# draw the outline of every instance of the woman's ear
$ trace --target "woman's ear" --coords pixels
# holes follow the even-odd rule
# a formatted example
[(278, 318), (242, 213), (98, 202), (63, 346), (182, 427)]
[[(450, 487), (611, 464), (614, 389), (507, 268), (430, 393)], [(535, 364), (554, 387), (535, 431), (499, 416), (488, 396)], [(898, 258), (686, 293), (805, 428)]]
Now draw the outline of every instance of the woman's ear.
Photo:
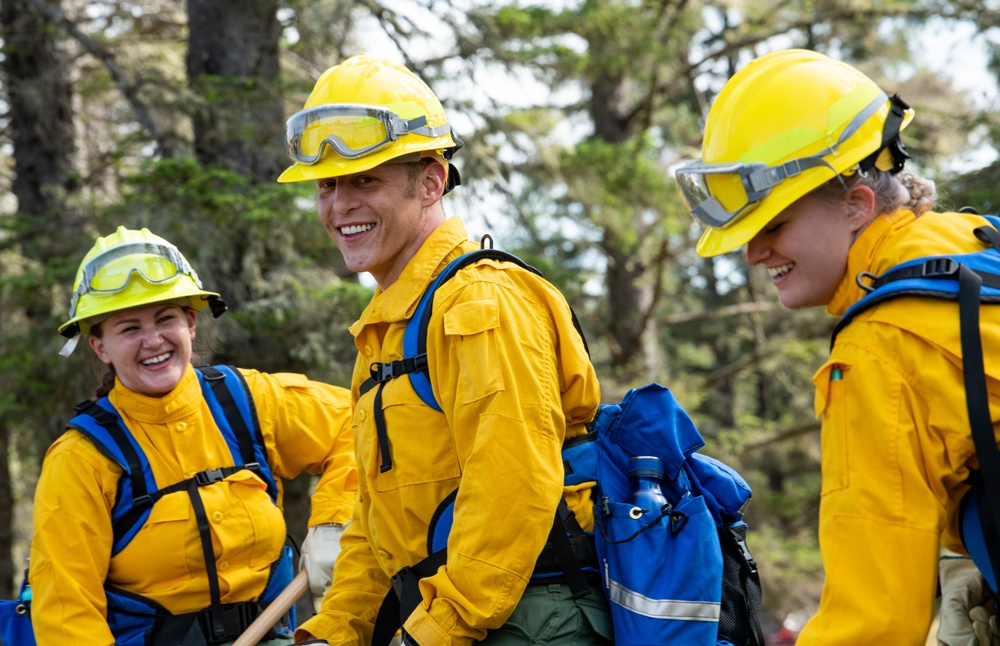
[(189, 307), (185, 307), (184, 310), (186, 317), (187, 315), (189, 331), (192, 342), (196, 337), (196, 327), (197, 311)]
[(108, 365), (112, 363), (110, 355), (107, 353), (102, 339), (92, 334), (88, 335), (88, 341), (91, 348), (100, 361)]
[(848, 210), (847, 214), (851, 233), (857, 233), (864, 229), (873, 219), (878, 214), (874, 213), (875, 207), (875, 198), (873, 190), (869, 186), (862, 184), (856, 184), (848, 190), (845, 199)]

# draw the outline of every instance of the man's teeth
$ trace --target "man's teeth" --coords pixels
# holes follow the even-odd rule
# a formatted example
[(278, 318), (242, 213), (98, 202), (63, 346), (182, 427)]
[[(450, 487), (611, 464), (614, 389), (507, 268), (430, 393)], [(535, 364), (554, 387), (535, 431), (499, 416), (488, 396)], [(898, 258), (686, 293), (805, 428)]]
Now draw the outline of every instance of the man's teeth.
[(341, 227), (341, 233), (344, 235), (351, 235), (363, 232), (372, 229), (375, 225), (371, 223), (360, 225), (353, 225), (349, 226)]
[(170, 353), (164, 353), (164, 354), (144, 360), (141, 363), (144, 365), (154, 365), (166, 361), (170, 357)]
[(778, 277), (788, 272), (794, 267), (794, 263), (788, 263), (783, 265), (775, 267), (771, 267), (767, 268), (770, 277), (773, 278)]

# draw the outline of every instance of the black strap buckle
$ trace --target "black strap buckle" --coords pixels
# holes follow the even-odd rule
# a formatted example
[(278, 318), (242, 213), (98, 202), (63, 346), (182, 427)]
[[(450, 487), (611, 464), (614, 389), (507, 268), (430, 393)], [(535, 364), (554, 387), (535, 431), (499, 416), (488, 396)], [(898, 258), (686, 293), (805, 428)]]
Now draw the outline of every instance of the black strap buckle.
[(142, 511), (150, 507), (152, 507), (153, 503), (152, 497), (149, 495), (144, 495), (133, 498), (133, 509), (137, 511)]
[(194, 480), (199, 487), (218, 482), (224, 479), (225, 475), (222, 468), (212, 469), (199, 472), (194, 475)]
[(392, 379), (395, 375), (395, 363), (374, 363), (370, 365), (371, 378), (377, 383), (381, 383)]
[(954, 275), (958, 272), (960, 266), (957, 262), (950, 258), (933, 258), (925, 262), (922, 267), (921, 275), (929, 278)]
[(387, 363), (371, 363), (370, 368), (371, 380), (377, 383), (382, 383), (409, 373), (427, 370), (428, 363), (426, 352), (412, 357), (403, 359)]

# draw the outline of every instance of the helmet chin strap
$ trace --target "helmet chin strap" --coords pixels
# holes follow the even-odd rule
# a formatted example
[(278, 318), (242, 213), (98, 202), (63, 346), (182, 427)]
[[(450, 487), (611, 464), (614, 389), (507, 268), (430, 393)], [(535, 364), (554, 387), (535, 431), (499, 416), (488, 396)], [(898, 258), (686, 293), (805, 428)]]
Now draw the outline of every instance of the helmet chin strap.
[(59, 355), (67, 358), (72, 355), (76, 348), (82, 335), (78, 332), (68, 340), (60, 351)]

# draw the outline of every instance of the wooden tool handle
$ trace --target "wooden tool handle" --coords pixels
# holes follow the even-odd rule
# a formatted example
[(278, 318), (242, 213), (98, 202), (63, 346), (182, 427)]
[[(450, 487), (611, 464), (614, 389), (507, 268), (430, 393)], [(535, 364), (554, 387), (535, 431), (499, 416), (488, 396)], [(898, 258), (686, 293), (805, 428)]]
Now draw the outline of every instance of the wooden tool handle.
[(240, 636), (231, 646), (256, 646), (263, 636), (267, 633), (307, 590), (309, 586), (308, 578), (305, 570), (300, 570), (288, 586), (275, 598)]

